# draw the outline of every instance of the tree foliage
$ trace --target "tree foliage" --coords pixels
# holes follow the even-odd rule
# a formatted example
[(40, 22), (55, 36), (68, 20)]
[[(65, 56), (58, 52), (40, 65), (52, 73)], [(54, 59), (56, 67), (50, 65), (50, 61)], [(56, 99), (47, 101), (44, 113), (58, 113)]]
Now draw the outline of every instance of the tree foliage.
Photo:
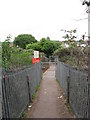
[(7, 64), (8, 66), (8, 61), (10, 60), (11, 54), (11, 50), (9, 46), (9, 42), (6, 42), (6, 41), (2, 43), (2, 64), (6, 69)]
[(2, 41), (2, 67), (5, 68), (5, 71), (12, 70), (19, 68), (23, 66), (30, 65), (32, 62), (33, 50), (30, 49), (28, 50), (23, 49), (19, 47), (18, 48), (14, 46), (15, 47), (10, 47), (10, 43), (9, 40), (6, 39), (3, 43)]
[(38, 42), (36, 43), (34, 43), (26, 45), (26, 49), (31, 49), (40, 51), (40, 43)]
[(61, 42), (53, 41), (51, 41), (49, 37), (45, 38), (42, 38), (40, 41), (40, 42), (29, 44), (25, 47), (28, 49), (31, 49), (41, 51), (39, 52), (44, 52), (46, 55), (48, 57), (52, 55), (54, 51), (60, 47), (61, 47)]
[(25, 49), (27, 44), (33, 43), (37, 42), (37, 41), (34, 36), (33, 36), (29, 34), (21, 34), (16, 37), (15, 38), (14, 43), (16, 47), (17, 45), (22, 48)]

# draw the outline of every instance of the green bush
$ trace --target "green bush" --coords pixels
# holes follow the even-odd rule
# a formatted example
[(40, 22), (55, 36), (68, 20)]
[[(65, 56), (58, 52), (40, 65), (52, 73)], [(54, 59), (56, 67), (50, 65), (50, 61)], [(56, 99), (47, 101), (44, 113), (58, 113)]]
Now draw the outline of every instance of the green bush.
[(32, 49), (27, 49), (29, 50), (24, 49), (17, 47), (19, 48), (15, 47), (11, 47), (10, 49), (9, 42), (3, 42), (2, 45), (2, 67), (5, 68), (6, 71), (11, 70), (15, 70), (13, 69), (19, 68), (23, 66), (30, 65), (32, 63), (33, 51)]

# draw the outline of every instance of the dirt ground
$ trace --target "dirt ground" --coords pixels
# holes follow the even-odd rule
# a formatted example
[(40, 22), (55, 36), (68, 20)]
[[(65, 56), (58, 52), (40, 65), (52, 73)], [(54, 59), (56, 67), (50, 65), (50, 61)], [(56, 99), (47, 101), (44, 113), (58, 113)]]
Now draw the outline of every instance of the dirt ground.
[(49, 69), (43, 74), (43, 77), (40, 85), (40, 89), (37, 94), (37, 96), (34, 101), (31, 105), (33, 107), (29, 107), (26, 115), (26, 118), (74, 118), (74, 116), (72, 112), (69, 112), (69, 111), (66, 105), (65, 104), (66, 101), (62, 93), (63, 93), (63, 92), (59, 85), (56, 81), (55, 74), (55, 66), (53, 65), (51, 65)]

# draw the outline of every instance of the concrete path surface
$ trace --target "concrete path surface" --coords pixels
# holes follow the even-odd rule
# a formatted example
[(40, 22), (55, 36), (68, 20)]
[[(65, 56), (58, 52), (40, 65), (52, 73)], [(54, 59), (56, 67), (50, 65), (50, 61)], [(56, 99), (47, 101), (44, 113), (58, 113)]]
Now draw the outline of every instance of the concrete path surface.
[(73, 118), (73, 114), (71, 112), (70, 114), (66, 106), (65, 105), (65, 100), (62, 94), (62, 91), (60, 87), (56, 81), (55, 74), (55, 66), (53, 65), (51, 65), (49, 69), (43, 74), (43, 77), (40, 85), (40, 89), (38, 93), (36, 98), (35, 99), (33, 105), (32, 103), (32, 108), (28, 110), (27, 114), (27, 118)]

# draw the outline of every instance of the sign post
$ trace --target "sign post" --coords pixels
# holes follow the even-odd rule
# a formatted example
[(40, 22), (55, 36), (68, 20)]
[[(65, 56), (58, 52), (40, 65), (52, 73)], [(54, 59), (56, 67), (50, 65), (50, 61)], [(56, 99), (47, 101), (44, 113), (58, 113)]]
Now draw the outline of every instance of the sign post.
[(34, 51), (34, 58), (39, 58), (39, 51)]
[(39, 51), (34, 51), (34, 58), (32, 58), (32, 64), (34, 64), (40, 62), (39, 53)]

